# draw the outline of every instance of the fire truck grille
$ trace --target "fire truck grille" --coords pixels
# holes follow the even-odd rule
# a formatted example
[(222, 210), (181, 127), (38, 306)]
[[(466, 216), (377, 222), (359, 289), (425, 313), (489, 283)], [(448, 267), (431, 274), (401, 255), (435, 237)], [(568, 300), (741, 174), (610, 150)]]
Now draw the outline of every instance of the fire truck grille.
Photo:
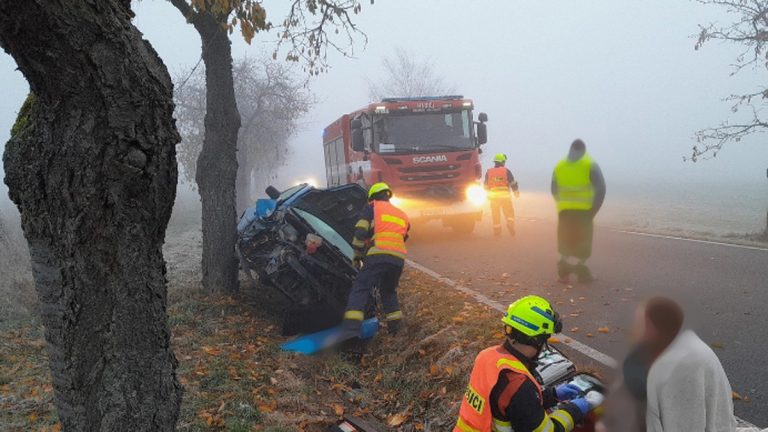
[(451, 179), (459, 177), (461, 173), (454, 172), (449, 173), (445, 173), (429, 175), (417, 175), (405, 176), (399, 177), (403, 181), (425, 181), (434, 180)]
[(419, 173), (424, 172), (447, 171), (456, 170), (461, 166), (458, 164), (453, 164), (449, 165), (430, 165), (409, 167), (399, 168), (399, 171), (403, 173)]

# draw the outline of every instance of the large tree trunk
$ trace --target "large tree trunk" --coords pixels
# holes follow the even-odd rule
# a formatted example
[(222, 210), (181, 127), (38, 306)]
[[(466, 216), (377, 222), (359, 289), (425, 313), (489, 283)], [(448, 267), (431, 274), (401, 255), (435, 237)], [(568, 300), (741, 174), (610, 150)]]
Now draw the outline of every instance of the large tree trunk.
[(25, 123), (7, 143), (4, 164), (10, 196), (21, 212), (24, 233), (29, 245), (36, 288), (39, 296), (58, 413), (65, 431), (173, 431), (179, 412), (182, 390), (175, 373), (177, 362), (172, 351), (166, 313), (166, 270), (161, 248), (175, 195), (176, 177), (175, 145), (179, 140), (172, 117), (172, 83), (163, 62), (130, 21), (132, 17), (128, 0), (88, 0), (57, 2), (39, 0), (0, 0), (0, 44), (15, 60), (36, 96)]
[(236, 232), (236, 180), (238, 168), (237, 155), (237, 139), (240, 126), (240, 117), (235, 99), (232, 66), (231, 44), (225, 28), (210, 12), (199, 12), (193, 22), (201, 37), (202, 45), (202, 56), (206, 69), (206, 101), (205, 134), (202, 150), (197, 161), (196, 179), (202, 202), (202, 223), (203, 245), (202, 257), (203, 287), (210, 292), (232, 293), (238, 291), (238, 260), (235, 254)]

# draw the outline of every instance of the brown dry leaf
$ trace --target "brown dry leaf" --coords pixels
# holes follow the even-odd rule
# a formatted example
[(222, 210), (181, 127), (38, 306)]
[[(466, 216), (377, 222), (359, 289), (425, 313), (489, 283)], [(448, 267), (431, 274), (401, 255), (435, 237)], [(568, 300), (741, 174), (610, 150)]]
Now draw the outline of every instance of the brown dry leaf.
[(438, 376), (440, 373), (440, 369), (438, 365), (433, 363), (431, 363), (429, 371), (430, 375), (434, 376)]
[(452, 318), (452, 321), (455, 323), (463, 323), (465, 322), (465, 318), (461, 316), (457, 315)]
[(390, 427), (398, 427), (402, 425), (404, 423), (410, 418), (410, 414), (408, 413), (399, 413), (394, 415), (393, 415), (388, 418), (387, 423)]
[(272, 404), (259, 404), (258, 407), (259, 411), (263, 413), (270, 413), (274, 411), (274, 408), (270, 405)]
[(732, 391), (732, 399), (735, 400), (742, 400), (744, 399), (740, 394), (735, 391)]
[(336, 415), (339, 416), (343, 416), (344, 412), (344, 407), (340, 404), (333, 404), (333, 409)]
[(552, 343), (554, 344), (559, 343), (562, 341), (558, 338), (553, 336), (548, 339), (548, 343)]
[(37, 414), (33, 412), (34, 413), (29, 414), (27, 418), (28, 422), (32, 424), (34, 424), (37, 420)]
[(592, 333), (587, 333), (586, 336), (590, 338), (594, 336), (593, 335)]
[(51, 428), (51, 432), (61, 432), (62, 428), (62, 427), (61, 423), (55, 423)]
[(605, 326), (606, 327), (602, 327), (598, 328), (598, 332), (601, 333), (609, 333), (610, 331), (609, 327)]
[(573, 327), (575, 328), (571, 328), (570, 331), (574, 333), (578, 332), (580, 330), (579, 327)]
[(419, 431), (423, 431), (425, 428), (425, 426), (421, 423), (415, 423), (414, 426), (415, 430)]
[(220, 354), (221, 352), (218, 348), (207, 346), (202, 346), (203, 351), (206, 353), (206, 354), (215, 356)]
[(710, 346), (715, 349), (723, 349), (724, 347), (725, 346), (721, 343), (717, 342), (712, 342), (714, 343), (710, 343)]

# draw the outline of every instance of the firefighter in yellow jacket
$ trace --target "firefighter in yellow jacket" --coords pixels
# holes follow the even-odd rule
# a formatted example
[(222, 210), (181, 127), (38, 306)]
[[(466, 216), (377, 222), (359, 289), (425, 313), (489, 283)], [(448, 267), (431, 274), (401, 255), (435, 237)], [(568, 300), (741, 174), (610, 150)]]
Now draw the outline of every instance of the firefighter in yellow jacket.
[[(553, 310), (548, 301), (533, 295), (524, 297), (511, 304), (502, 320), (506, 337), (503, 344), (488, 348), (479, 353), (474, 364), (467, 389), (459, 411), (459, 417), (453, 432), (570, 432), (592, 408), (584, 397), (580, 397), (580, 389), (572, 384), (564, 384), (553, 388), (543, 389), (532, 374), (537, 358), (551, 335), (561, 331), (562, 324), (557, 313)], [(558, 408), (550, 413), (545, 410), (556, 406)]]
[(370, 187), (368, 194), (369, 204), (362, 210), (360, 218), (356, 225), (352, 245), (355, 252), (355, 262), (361, 269), (351, 289), (343, 322), (342, 338), (354, 337), (359, 334), (364, 316), (364, 311), (374, 285), (378, 286), (388, 331), (395, 334), (398, 330), (402, 316), (396, 291), (403, 268), (407, 251), (405, 244), (410, 226), (407, 214), (389, 202), (393, 192), (386, 183), (376, 183)]

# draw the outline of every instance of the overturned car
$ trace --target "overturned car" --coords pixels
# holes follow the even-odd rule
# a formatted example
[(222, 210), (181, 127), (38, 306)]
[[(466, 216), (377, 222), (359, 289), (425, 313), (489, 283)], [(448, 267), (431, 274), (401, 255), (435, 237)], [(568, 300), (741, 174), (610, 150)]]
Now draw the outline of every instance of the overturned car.
[(351, 244), (358, 215), (367, 202), (366, 191), (358, 185), (352, 184), (325, 189), (316, 188), (307, 184), (302, 184), (280, 192), (273, 187), (266, 188), (269, 199), (261, 199), (245, 211), (238, 225), (237, 247), (241, 268), (249, 278), (258, 279), (262, 286), (274, 288), (288, 300), (282, 331), (287, 335), (319, 330), (339, 323), (342, 319), (348, 294), (357, 272), (353, 264), (353, 251)]

